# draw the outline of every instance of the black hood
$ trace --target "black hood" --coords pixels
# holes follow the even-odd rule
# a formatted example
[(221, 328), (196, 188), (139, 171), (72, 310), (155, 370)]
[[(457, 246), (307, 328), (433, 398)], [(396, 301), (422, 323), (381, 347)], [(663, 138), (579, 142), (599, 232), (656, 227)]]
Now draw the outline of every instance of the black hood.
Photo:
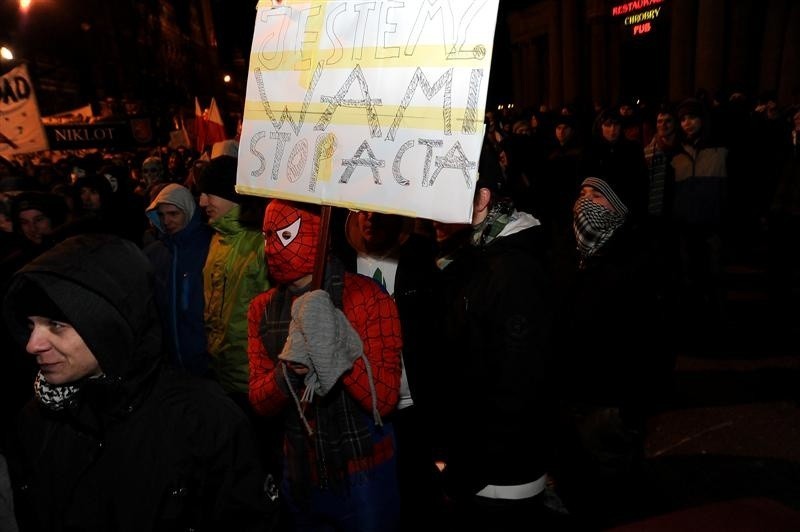
[(151, 266), (145, 255), (133, 243), (115, 236), (100, 234), (88, 234), (70, 237), (38, 257), (15, 274), (11, 279), (3, 305), (3, 315), (15, 339), (24, 346), (29, 336), (27, 316), (36, 314), (37, 306), (41, 306), (41, 315), (48, 317), (54, 306), (77, 331), (99, 362), (101, 368), (111, 382), (116, 382), (126, 389), (128, 397), (135, 392), (136, 386), (157, 368), (160, 358), (161, 332), (153, 299)]

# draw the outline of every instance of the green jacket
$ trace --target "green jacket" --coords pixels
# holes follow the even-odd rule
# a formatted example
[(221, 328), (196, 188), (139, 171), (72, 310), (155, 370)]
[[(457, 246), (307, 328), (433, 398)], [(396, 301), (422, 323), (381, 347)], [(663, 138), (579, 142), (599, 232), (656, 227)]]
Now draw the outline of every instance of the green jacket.
[(249, 370), (247, 350), (247, 313), (250, 301), (258, 294), (269, 288), (263, 250), (264, 242), (261, 232), (243, 227), (239, 222), (240, 207), (236, 206), (224, 216), (209, 225), (215, 230), (203, 271), (205, 303), (205, 323), (212, 368), (216, 377), (226, 392), (248, 393)]

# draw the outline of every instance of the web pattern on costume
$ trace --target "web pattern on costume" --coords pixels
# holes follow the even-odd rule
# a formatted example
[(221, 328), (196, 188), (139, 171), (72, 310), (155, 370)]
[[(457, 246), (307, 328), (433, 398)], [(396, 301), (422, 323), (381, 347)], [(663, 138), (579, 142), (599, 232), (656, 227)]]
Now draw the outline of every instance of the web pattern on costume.
[[(382, 416), (392, 412), (397, 403), (400, 381), (400, 352), (402, 345), (399, 316), (394, 301), (372, 279), (346, 272), (342, 302), (342, 311), (362, 340), (365, 356), (369, 363), (375, 387), (378, 410)], [(248, 315), (248, 353), (250, 365), (250, 401), (256, 411), (263, 415), (276, 415), (289, 405), (290, 397), (281, 376), (277, 362), (278, 353), (269, 353), (263, 341), (265, 326), (265, 311), (277, 291), (273, 289), (256, 297), (251, 304)], [(359, 358), (354, 364), (352, 370), (342, 377), (345, 389), (367, 413), (372, 410), (372, 398), (368, 373), (364, 360)]]
[[(384, 416), (393, 410), (397, 402), (400, 378), (400, 350), (402, 346), (399, 315), (394, 301), (379, 285), (367, 277), (347, 274), (342, 304), (344, 313), (362, 340), (365, 355), (370, 364), (375, 386), (379, 412)], [(352, 371), (344, 375), (343, 382), (350, 395), (366, 410), (371, 412), (372, 402), (368, 372), (363, 360), (359, 358), (354, 364)]]
[(249, 400), (255, 411), (262, 415), (277, 415), (288, 401), (288, 394), (281, 389), (282, 378), (276, 370), (278, 353), (269, 353), (263, 341), (266, 328), (265, 310), (276, 293), (276, 289), (272, 289), (267, 292), (258, 295), (251, 302), (248, 313), (248, 348), (249, 370)]
[(265, 257), (272, 277), (279, 283), (290, 283), (308, 274), (313, 273), (316, 253), (321, 223), (319, 216), (309, 211), (279, 200), (273, 200), (266, 208), (263, 226), (265, 241)]

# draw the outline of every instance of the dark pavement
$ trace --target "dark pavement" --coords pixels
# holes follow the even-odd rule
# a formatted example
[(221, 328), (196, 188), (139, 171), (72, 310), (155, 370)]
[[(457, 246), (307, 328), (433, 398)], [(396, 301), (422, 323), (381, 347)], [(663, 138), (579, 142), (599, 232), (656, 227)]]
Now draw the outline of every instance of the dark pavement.
[[(724, 324), (718, 333), (681, 338), (672, 396), (668, 398), (664, 410), (650, 419), (646, 447), (646, 484), (648, 508), (641, 508), (640, 519), (613, 529), (619, 532), (675, 530), (726, 530), (747, 531), (800, 530), (800, 301), (777, 303), (777, 298), (767, 293), (766, 250), (758, 245), (729, 260), (726, 269), (727, 306)], [(793, 287), (781, 287), (789, 294)]]

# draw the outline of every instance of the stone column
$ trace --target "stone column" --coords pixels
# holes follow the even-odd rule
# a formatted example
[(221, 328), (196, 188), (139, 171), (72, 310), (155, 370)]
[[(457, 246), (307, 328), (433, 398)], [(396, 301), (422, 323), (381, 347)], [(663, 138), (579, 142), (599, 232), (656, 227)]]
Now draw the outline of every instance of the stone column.
[[(773, 0), (768, 2), (766, 16), (762, 30), (763, 39), (761, 46), (758, 92), (777, 89), (781, 65), (781, 57), (785, 39), (784, 35), (789, 12), (787, 0)], [(787, 41), (793, 36), (786, 34)], [(797, 38), (797, 34), (792, 37)]]
[(512, 78), (513, 82), (513, 100), (519, 102), (523, 101), (529, 96), (525, 93), (525, 89), (523, 73), (523, 62), (525, 43), (516, 42), (511, 47), (511, 57), (510, 66), (515, 74)]
[(693, 94), (693, 87), (691, 74), (693, 67), (696, 25), (695, 0), (673, 0), (665, 6), (671, 6), (671, 12), (669, 82), (669, 98), (673, 101), (679, 101)]
[(755, 88), (745, 83), (755, 81), (755, 60), (757, 55), (754, 49), (755, 39), (755, 32), (758, 28), (754, 26), (752, 17), (757, 8), (754, 0), (739, 0), (732, 3), (730, 18), (730, 36), (727, 40), (729, 47), (729, 55), (726, 63), (726, 82), (744, 90), (751, 91)]
[(712, 92), (720, 88), (722, 84), (724, 64), (725, 12), (725, 0), (700, 0), (699, 5), (697, 23), (697, 37), (695, 71), (695, 89), (702, 88)]
[(604, 19), (604, 2), (600, 0), (587, 0), (586, 8), (589, 36), (591, 82), (591, 97), (593, 101), (599, 101), (606, 105), (610, 104), (606, 81), (607, 77), (606, 42)]
[(548, 86), (547, 104), (551, 107), (561, 106), (564, 102), (564, 98), (562, 82), (562, 73), (563, 61), (562, 50), (561, 15), (558, 3), (557, 1), (551, 1), (548, 6), (550, 31), (548, 33)]
[(561, 11), (560, 15), (561, 25), (563, 92), (563, 102), (568, 104), (576, 103), (580, 95), (579, 91), (582, 81), (578, 75), (580, 58), (578, 52), (579, 48), (578, 35), (583, 25), (583, 20), (578, 18), (576, 0), (563, 0), (559, 3)]
[(800, 39), (800, 4), (796, 1), (791, 3), (791, 7), (788, 20), (788, 25), (785, 31), (781, 67), (779, 75), (778, 96), (778, 103), (783, 105), (800, 103), (797, 92), (800, 87), (800, 47), (798, 43)]

